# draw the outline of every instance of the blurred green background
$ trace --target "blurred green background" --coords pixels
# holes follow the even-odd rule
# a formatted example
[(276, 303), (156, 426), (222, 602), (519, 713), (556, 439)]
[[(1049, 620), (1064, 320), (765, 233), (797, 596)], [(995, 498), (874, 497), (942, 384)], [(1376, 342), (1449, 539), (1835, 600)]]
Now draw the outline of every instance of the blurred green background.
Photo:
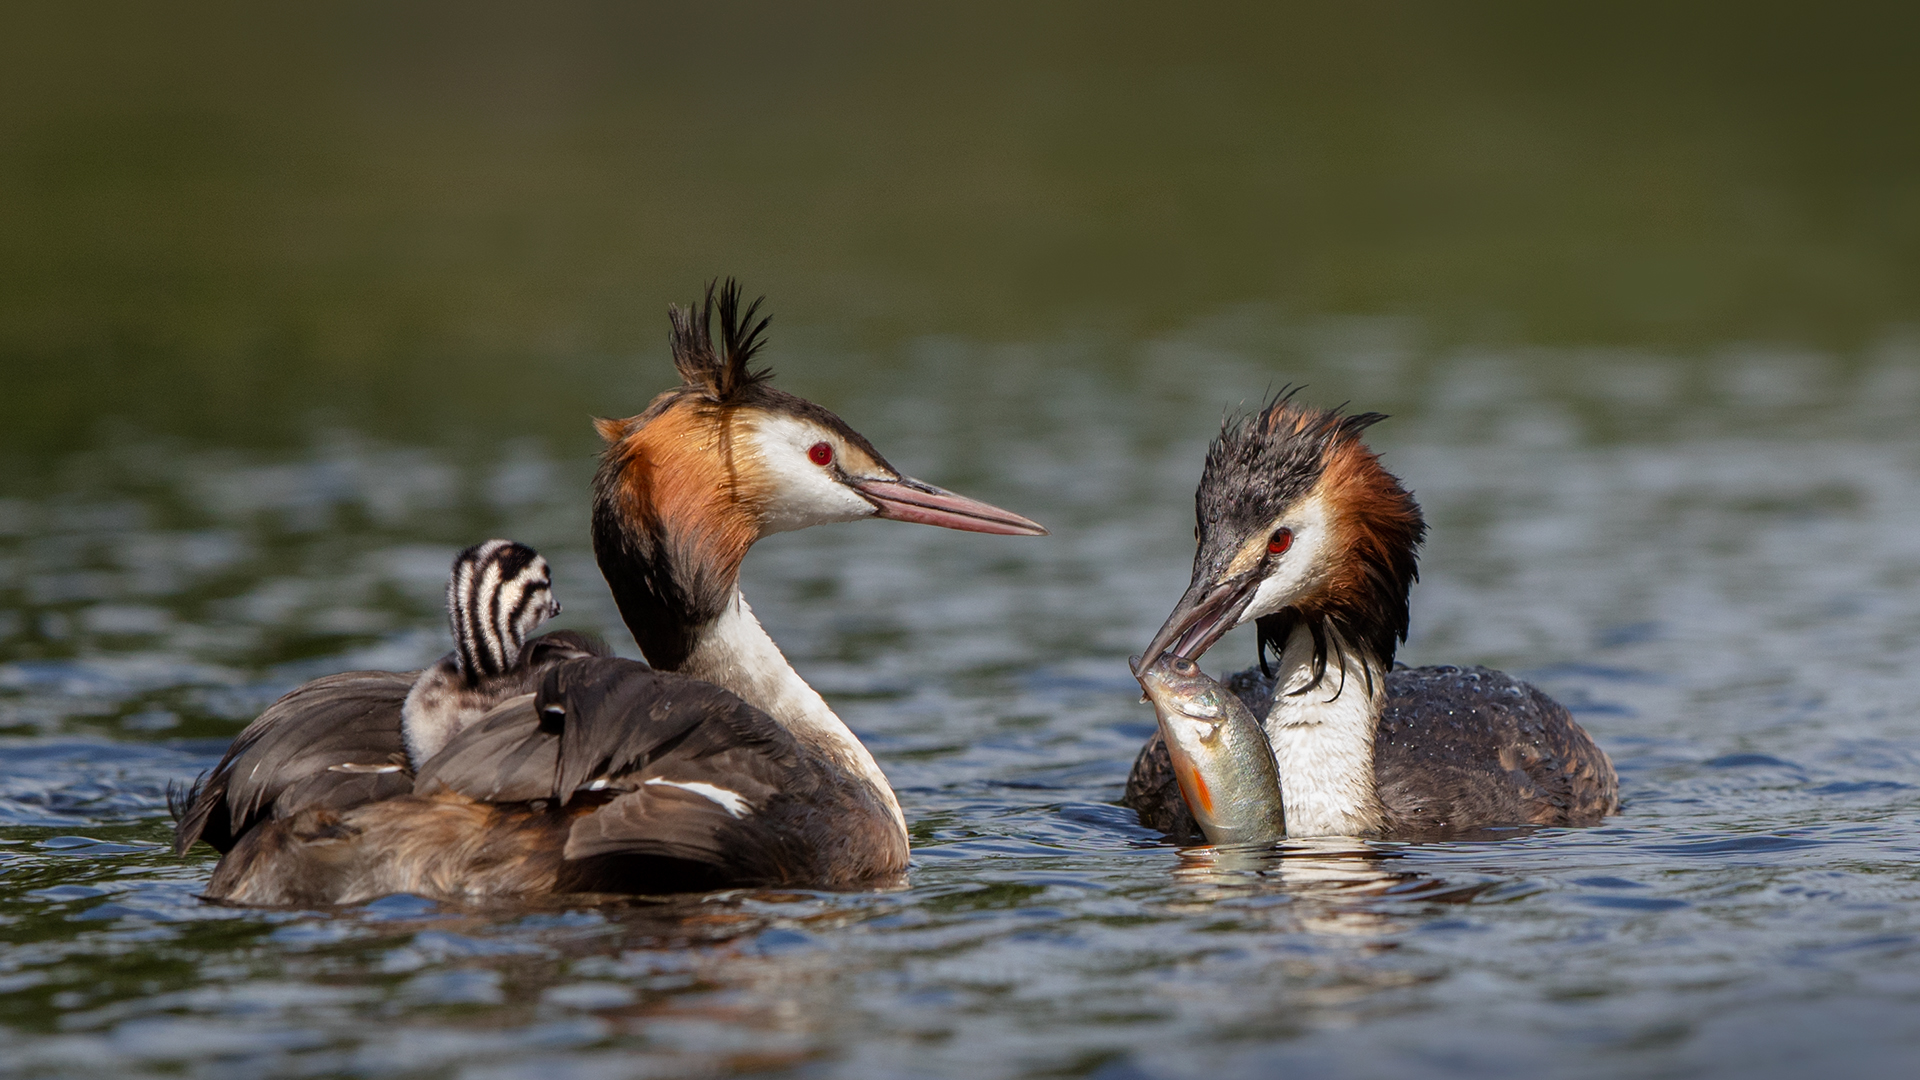
[(1920, 310), (1920, 8), (1775, 5), (1279, 4), (370, 4), (9, 5), (0, 16), (0, 438), (16, 486), (60, 454), (124, 432), (235, 446), (304, 443), (315, 415), (400, 442), (459, 441), (490, 430), (590, 447), (585, 414), (632, 411), (665, 382), (663, 305), (726, 273), (771, 296), (777, 341), (862, 359), (795, 387), (897, 365), (900, 343), (939, 335), (979, 342), (1080, 341), (1052, 362), (1099, 367), (1105, 342), (1139, 341), (1251, 303), (1290, 318), (1385, 315), (1413, 321), (1431, 342), (1642, 348), (1680, 359), (1754, 341), (1848, 354), (1909, 332)]

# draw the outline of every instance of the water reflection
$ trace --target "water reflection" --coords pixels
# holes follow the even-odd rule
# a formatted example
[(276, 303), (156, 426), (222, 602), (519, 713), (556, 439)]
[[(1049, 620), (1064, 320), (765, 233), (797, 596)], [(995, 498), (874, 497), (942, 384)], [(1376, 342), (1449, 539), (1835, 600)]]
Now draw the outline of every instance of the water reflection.
[(1188, 890), (1189, 898), (1170, 904), (1172, 912), (1197, 916), (1222, 903), (1259, 908), (1273, 917), (1273, 931), (1339, 935), (1354, 939), (1384, 941), (1404, 931), (1428, 913), (1401, 905), (1435, 903), (1467, 904), (1502, 884), (1493, 878), (1457, 884), (1403, 862), (1403, 852), (1350, 838), (1294, 838), (1277, 847), (1263, 848), (1206, 845), (1181, 849), (1171, 876)]

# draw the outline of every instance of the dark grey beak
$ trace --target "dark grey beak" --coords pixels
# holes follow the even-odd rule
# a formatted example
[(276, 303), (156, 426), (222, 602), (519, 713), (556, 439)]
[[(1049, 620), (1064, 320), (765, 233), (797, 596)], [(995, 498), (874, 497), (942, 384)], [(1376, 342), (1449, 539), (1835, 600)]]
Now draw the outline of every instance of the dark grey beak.
[(1189, 587), (1147, 647), (1136, 671), (1151, 665), (1167, 652), (1188, 659), (1197, 659), (1222, 636), (1236, 625), (1257, 590), (1259, 575), (1247, 574), (1216, 583), (1197, 581)]

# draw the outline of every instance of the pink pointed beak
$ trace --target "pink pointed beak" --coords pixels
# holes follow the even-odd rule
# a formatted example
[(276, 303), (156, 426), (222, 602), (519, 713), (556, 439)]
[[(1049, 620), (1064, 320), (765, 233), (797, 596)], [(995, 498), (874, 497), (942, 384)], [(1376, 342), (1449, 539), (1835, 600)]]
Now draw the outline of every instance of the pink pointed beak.
[(876, 517), (932, 525), (956, 530), (1005, 535), (1048, 535), (1044, 527), (1020, 515), (905, 477), (891, 480), (849, 478), (846, 482), (878, 507)]

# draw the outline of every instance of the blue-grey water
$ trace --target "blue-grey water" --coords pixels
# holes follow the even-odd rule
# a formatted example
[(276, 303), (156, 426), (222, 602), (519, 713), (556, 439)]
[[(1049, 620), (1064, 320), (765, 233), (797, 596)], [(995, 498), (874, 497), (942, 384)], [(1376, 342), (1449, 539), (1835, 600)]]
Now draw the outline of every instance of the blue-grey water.
[[(1, 776), (0, 1020), (7, 1068), (26, 1074), (609, 1076), (726, 1073), (968, 1076), (1459, 1073), (1790, 1075), (1823, 1060), (1891, 1067), (1920, 1048), (1920, 720), (1912, 703), (1920, 618), (1920, 366), (1903, 345), (1849, 373), (1809, 356), (1739, 355), (1715, 366), (1712, 413), (1663, 407), (1673, 376), (1649, 359), (1598, 355), (1549, 381), (1528, 354), (1466, 353), (1440, 358), (1411, 386), (1387, 349), (1322, 358), (1359, 388), (1422, 405), (1376, 429), (1387, 460), (1414, 487), (1434, 522), (1407, 659), (1495, 663), (1527, 674), (1571, 706), (1620, 766), (1624, 813), (1601, 827), (1488, 842), (1288, 848), (1274, 858), (1226, 868), (1158, 841), (1115, 804), (1131, 755), (1153, 724), (1123, 667), (1184, 583), (1189, 488), (1218, 406), (1287, 374), (1260, 358), (1261, 321), (1243, 313), (1230, 334), (1208, 326), (1135, 348), (1125, 389), (1045, 368), (1046, 351), (921, 342), (880, 385), (835, 403), (905, 467), (1043, 517), (1056, 534), (1027, 542), (863, 522), (769, 540), (750, 557), (747, 593), (794, 661), (873, 747), (901, 794), (916, 843), (910, 887), (872, 894), (734, 892), (657, 908), (524, 913), (457, 910), (406, 897), (341, 912), (238, 912), (195, 900), (214, 856), (167, 854), (163, 786), (211, 765), (238, 724), (292, 683), (335, 668), (417, 666), (445, 647), (435, 608), (451, 546), (419, 538), (450, 513), (489, 522), (554, 556), (566, 624), (619, 633), (581, 532), (588, 464), (514, 447), (483, 463), (333, 432), (303, 451), (255, 456), (128, 443), (78, 460), (62, 494), (5, 503), (9, 662), (0, 667), (8, 762)], [(1600, 443), (1585, 433), (1613, 419), (1639, 433)], [(1237, 635), (1212, 656), (1246, 660)]]
[[(1738, 6), (1548, 17), (1527, 6), (1223, 7), (1203, 21), (1127, 5), (904, 14), (854, 4), (700, 11), (585, 4), (542, 16), (478, 5), (293, 12), (22, 9), (0, 25), (0, 1076), (391, 1077), (1514, 1077), (1904, 1075), (1920, 1057), (1920, 189), (1910, 25), (1844, 12), (1800, 20)], [(417, 667), (446, 648), (440, 591), (454, 550), (493, 534), (533, 543), (554, 561), (563, 625), (601, 631), (633, 655), (585, 541), (592, 415), (629, 415), (669, 382), (662, 309), (724, 272), (769, 295), (779, 384), (830, 405), (908, 472), (1041, 519), (1050, 538), (991, 538), (874, 521), (771, 537), (748, 556), (745, 592), (793, 662), (873, 749), (900, 793), (915, 843), (909, 885), (885, 893), (740, 892), (604, 909), (466, 910), (401, 896), (342, 911), (239, 911), (199, 901), (214, 853), (170, 854), (164, 789), (209, 767), (252, 715), (301, 680), (352, 667)], [(1619, 766), (1624, 811), (1602, 826), (1456, 844), (1303, 844), (1229, 863), (1163, 843), (1115, 802), (1153, 719), (1125, 668), (1182, 590), (1191, 554), (1191, 488), (1219, 417), (1291, 382), (1311, 401), (1393, 414), (1369, 436), (1431, 521), (1405, 661), (1490, 664), (1528, 677), (1570, 706)], [(1241, 631), (1208, 654), (1214, 672), (1252, 661)]]

